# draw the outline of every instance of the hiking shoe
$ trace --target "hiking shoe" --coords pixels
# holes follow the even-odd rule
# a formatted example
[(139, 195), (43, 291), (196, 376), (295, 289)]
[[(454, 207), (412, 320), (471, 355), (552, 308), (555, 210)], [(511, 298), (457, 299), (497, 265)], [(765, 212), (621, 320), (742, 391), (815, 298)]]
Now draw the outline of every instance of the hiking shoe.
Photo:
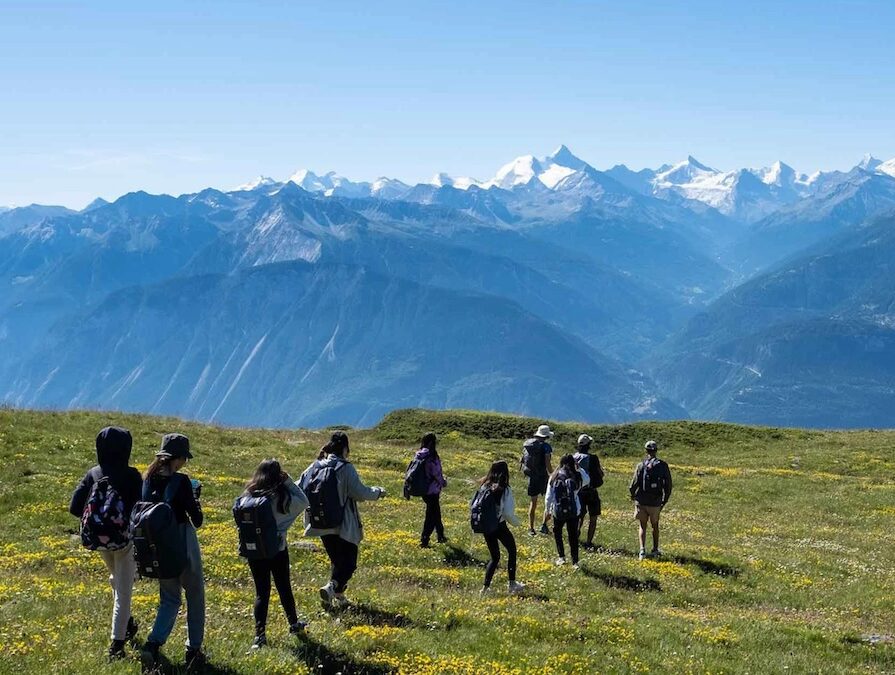
[(640, 549), (638, 556), (638, 560), (643, 560), (649, 557), (646, 552), (645, 549)]
[(138, 622), (131, 616), (129, 619), (126, 631), (125, 641), (133, 642), (135, 640), (139, 627)]
[(654, 557), (659, 557), (663, 556), (663, 552), (658, 548), (654, 548), (649, 556)]
[(555, 561), (555, 565), (557, 566), (561, 566), (566, 564), (566, 559), (563, 557), (558, 557)]
[(147, 641), (144, 645), (140, 652), (140, 658), (143, 673), (154, 673), (159, 669), (160, 663), (160, 657), (159, 652), (160, 648), (160, 644)]
[(255, 637), (251, 645), (250, 649), (248, 653), (258, 650), (268, 645), (267, 639), (265, 634), (260, 634)]
[(335, 608), (339, 609), (343, 609), (347, 607), (350, 603), (346, 597), (344, 593), (334, 593), (332, 603)]
[(587, 551), (594, 551), (596, 547), (592, 542), (584, 542), (580, 544), (582, 548)]
[(125, 640), (112, 640), (112, 641), (108, 650), (107, 657), (109, 662), (124, 659), (126, 656), (124, 648), (125, 644)]
[(185, 667), (188, 672), (192, 669), (199, 669), (204, 667), (207, 663), (207, 657), (201, 648), (197, 648), (187, 647), (185, 653)]
[(445, 544), (449, 541), (447, 537), (443, 535), (437, 538), (437, 543), (441, 544)]
[(420, 548), (431, 548), (431, 545), (429, 539), (425, 539), (420, 541)]
[(289, 626), (289, 633), (293, 635), (297, 635), (304, 634), (308, 625), (308, 622), (302, 620), (298, 620)]
[(574, 562), (572, 565), (572, 569), (575, 571), (579, 571), (580, 570), (580, 566), (578, 562)]
[(508, 592), (511, 594), (517, 594), (521, 593), (524, 589), (525, 585), (516, 581), (510, 581), (508, 584)]
[(491, 590), (490, 586), (483, 586), (481, 590), (480, 591), (480, 595), (484, 596), (489, 595), (490, 595), (491, 591)]
[(334, 583), (331, 581), (319, 589), (319, 593), (323, 607), (326, 608), (331, 608), (333, 604), (333, 600), (335, 596)]
[(537, 536), (537, 535), (536, 531), (532, 528), (530, 528), (528, 533), (529, 535), (529, 536), (533, 537)]
[(550, 531), (546, 523), (543, 523), (540, 529), (540, 533), (545, 535), (549, 535)]

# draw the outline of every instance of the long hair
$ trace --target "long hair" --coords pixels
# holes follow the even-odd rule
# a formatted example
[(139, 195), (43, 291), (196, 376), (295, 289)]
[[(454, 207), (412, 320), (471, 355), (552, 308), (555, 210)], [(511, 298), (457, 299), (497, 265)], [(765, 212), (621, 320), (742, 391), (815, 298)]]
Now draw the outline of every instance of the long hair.
[(438, 460), (440, 459), (436, 448), (437, 444), (437, 438), (435, 434), (430, 432), (423, 435), (420, 441), (420, 449), (428, 449), (432, 459)]
[(172, 457), (162, 457), (156, 456), (144, 472), (144, 479), (150, 479), (171, 463), (174, 458)]
[(245, 487), (245, 493), (254, 493), (277, 492), (277, 508), (282, 513), (287, 513), (291, 504), (292, 497), (285, 485), (288, 475), (283, 471), (279, 462), (275, 459), (266, 459), (260, 463), (256, 469), (252, 478)]
[(579, 488), (580, 488), (583, 482), (583, 479), (578, 469), (573, 455), (567, 454), (561, 458), (558, 466), (551, 475), (549, 479), (551, 483), (562, 474), (575, 480)]
[(318, 460), (322, 460), (329, 454), (334, 454), (340, 457), (344, 457), (345, 451), (349, 449), (349, 440), (347, 434), (343, 431), (336, 431), (332, 433), (330, 440), (320, 450), (318, 454)]
[(480, 480), (480, 485), (490, 484), (501, 490), (509, 487), (510, 474), (507, 462), (502, 460), (493, 462), (487, 475)]

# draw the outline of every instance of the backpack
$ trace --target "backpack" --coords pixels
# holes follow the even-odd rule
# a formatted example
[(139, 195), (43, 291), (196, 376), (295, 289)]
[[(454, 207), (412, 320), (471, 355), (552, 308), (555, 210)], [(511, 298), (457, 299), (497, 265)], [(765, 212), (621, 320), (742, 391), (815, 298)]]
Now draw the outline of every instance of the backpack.
[(186, 543), (170, 503), (182, 478), (175, 474), (170, 480), (162, 496), (162, 501), (139, 501), (131, 511), (129, 531), (134, 545), (134, 555), (137, 565), (137, 570), (141, 577), (164, 579), (179, 577), (187, 565)]
[(546, 466), (544, 449), (542, 440), (538, 439), (528, 439), (523, 445), (523, 452), (520, 461), (520, 467), (524, 475), (529, 477), (546, 473)]
[(579, 515), (576, 500), (577, 481), (571, 477), (562, 477), (562, 474), (554, 480), (553, 485), (554, 496), (553, 515), (557, 521), (563, 521), (575, 518)]
[(404, 495), (408, 498), (412, 496), (417, 497), (426, 496), (429, 491), (431, 480), (427, 472), (427, 465), (430, 459), (428, 456), (424, 458), (414, 457), (409, 464), (405, 473), (404, 488)]
[[(579, 492), (589, 495), (604, 484), (604, 480), (603, 471), (600, 465), (599, 460), (595, 455), (584, 453), (582, 457), (577, 462), (577, 466), (587, 474), (590, 480), (588, 485), (581, 488)], [(595, 470), (592, 470), (592, 461), (595, 465)]]
[(128, 515), (125, 511), (124, 500), (111, 483), (108, 476), (103, 475), (94, 482), (82, 514), (80, 535), (83, 546), (90, 550), (114, 551), (125, 548), (130, 541), (128, 529)]
[(266, 559), (272, 558), (278, 554), (282, 542), (277, 526), (273, 505), (275, 494), (270, 492), (258, 495), (244, 494), (235, 500), (232, 511), (239, 535), (239, 555), (249, 560)]
[(348, 462), (344, 462), (335, 467), (317, 465), (310, 475), (306, 478), (303, 488), (309, 501), (309, 505), (307, 511), (311, 527), (315, 529), (332, 529), (340, 527), (343, 521), (346, 504), (342, 502), (339, 495), (337, 473)]
[(489, 483), (479, 488), (472, 501), (470, 511), (470, 523), (473, 532), (486, 535), (493, 534), (498, 528), (500, 524), (500, 501), (499, 490), (494, 489)]
[(664, 493), (665, 478), (663, 468), (663, 462), (657, 458), (652, 458), (643, 461), (643, 466), (641, 482), (639, 489), (641, 494), (661, 498)]

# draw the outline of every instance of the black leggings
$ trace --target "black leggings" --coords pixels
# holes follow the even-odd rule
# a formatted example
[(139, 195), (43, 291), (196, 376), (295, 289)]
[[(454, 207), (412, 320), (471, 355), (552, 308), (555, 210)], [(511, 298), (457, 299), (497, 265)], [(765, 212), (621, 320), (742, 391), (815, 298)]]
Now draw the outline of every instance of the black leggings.
[(501, 522), (498, 528), (494, 533), (484, 535), (491, 559), (486, 568), (484, 587), (490, 587), (494, 575), (500, 560), (500, 543), (506, 549), (508, 558), (507, 565), (508, 578), (511, 583), (516, 580), (517, 553), (515, 540), (505, 521)]
[(560, 557), (565, 557), (562, 532), (564, 525), (568, 532), (569, 542), (573, 564), (577, 564), (579, 559), (579, 519), (577, 516), (564, 521), (554, 520), (554, 535), (557, 552)]
[(325, 549), (331, 562), (331, 579), (334, 584), (334, 592), (343, 593), (346, 589), (347, 585), (357, 567), (358, 555), (358, 546), (341, 538), (339, 535), (329, 534), (321, 537)]
[(284, 549), (269, 559), (248, 560), (255, 587), (256, 594), (254, 606), (254, 614), (256, 635), (264, 634), (266, 627), (271, 589), (271, 576), (275, 585), (287, 619), (290, 625), (294, 624), (297, 620), (296, 606), (290, 582), (290, 567), (288, 549)]
[(440, 494), (431, 494), (423, 496), (423, 500), (426, 506), (424, 524), (421, 539), (424, 543), (428, 543), (433, 532), (436, 532), (438, 539), (444, 539), (444, 528), (442, 520), (440, 502)]

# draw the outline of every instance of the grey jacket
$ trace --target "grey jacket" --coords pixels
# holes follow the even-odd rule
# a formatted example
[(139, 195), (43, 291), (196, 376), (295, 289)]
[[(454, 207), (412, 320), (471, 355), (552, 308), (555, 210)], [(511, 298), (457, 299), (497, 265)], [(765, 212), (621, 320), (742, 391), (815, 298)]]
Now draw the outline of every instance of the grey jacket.
[(306, 510), (309, 504), (308, 500), (305, 494), (295, 482), (291, 481), (286, 481), (285, 486), (291, 497), (291, 501), (286, 513), (282, 513), (277, 506), (278, 499), (274, 498), (274, 506), (273, 510), (278, 532), (281, 542), (279, 551), (283, 551), (287, 547), (286, 535), (287, 531), (298, 517)]
[(306, 489), (310, 472), (318, 466), (324, 467), (328, 466), (335, 467), (342, 465), (336, 472), (340, 499), (346, 505), (342, 523), (339, 528), (325, 529), (319, 529), (311, 527), (309, 516), (306, 510), (304, 519), (306, 536), (320, 536), (334, 534), (351, 543), (358, 545), (363, 537), (363, 528), (360, 517), (357, 502), (362, 501), (370, 501), (378, 499), (384, 494), (383, 488), (365, 486), (352, 463), (331, 453), (322, 460), (316, 461), (309, 466), (302, 475), (298, 482), (300, 486)]

